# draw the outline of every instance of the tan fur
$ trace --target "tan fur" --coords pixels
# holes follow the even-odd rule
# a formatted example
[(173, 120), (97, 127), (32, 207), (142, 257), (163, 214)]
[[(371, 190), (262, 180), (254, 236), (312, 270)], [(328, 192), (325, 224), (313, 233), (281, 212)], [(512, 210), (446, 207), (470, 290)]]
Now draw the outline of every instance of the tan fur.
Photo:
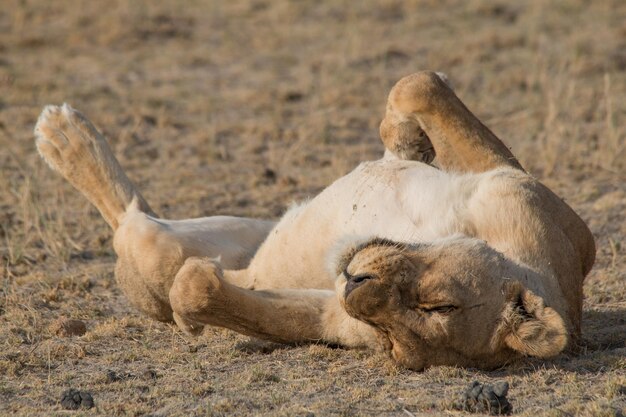
[(44, 109), (35, 128), (36, 142), (40, 154), (53, 170), (58, 172), (80, 191), (97, 207), (104, 218), (114, 230), (119, 226), (119, 218), (134, 200), (141, 211), (153, 213), (141, 195), (124, 173), (103, 137), (83, 115), (65, 104), (61, 107), (48, 106)]
[[(176, 274), (188, 257), (195, 256), (221, 257), (224, 267), (235, 269), (245, 267), (274, 224), (270, 221), (224, 217), (197, 219), (187, 223), (181, 222), (168, 222), (157, 218), (136, 188), (124, 173), (104, 138), (81, 113), (64, 104), (63, 106), (47, 106), (42, 113), (35, 128), (36, 144), (42, 158), (93, 203), (114, 231), (114, 248), (118, 257), (115, 270), (116, 278), (122, 289), (133, 305), (150, 316), (161, 321), (173, 321), (173, 314), (169, 299), (169, 291)], [(207, 235), (217, 244), (206, 243)], [(246, 286), (245, 282), (235, 280), (236, 284)]]
[[(135, 305), (158, 320), (175, 320), (183, 330), (196, 335), (206, 325), (223, 326), (252, 336), (285, 343), (320, 341), (348, 346), (386, 349), (398, 363), (414, 369), (440, 364), (487, 367), (499, 366), (524, 355), (548, 357), (557, 354), (581, 333), (582, 281), (594, 263), (595, 243), (585, 223), (558, 197), (525, 172), (506, 146), (465, 107), (442, 77), (436, 73), (420, 72), (401, 79), (390, 93), (380, 135), (388, 151), (385, 160), (364, 164), (332, 185), (307, 204), (292, 209), (271, 231), (274, 223), (237, 218), (210, 218), (176, 223), (156, 218), (125, 176), (104, 142), (88, 121), (69, 108), (46, 108), (36, 128), (41, 155), (94, 203), (116, 232), (114, 246), (119, 258), (116, 273), (124, 291)], [(421, 163), (397, 160), (410, 159), (429, 163), (434, 156), (441, 171)]]

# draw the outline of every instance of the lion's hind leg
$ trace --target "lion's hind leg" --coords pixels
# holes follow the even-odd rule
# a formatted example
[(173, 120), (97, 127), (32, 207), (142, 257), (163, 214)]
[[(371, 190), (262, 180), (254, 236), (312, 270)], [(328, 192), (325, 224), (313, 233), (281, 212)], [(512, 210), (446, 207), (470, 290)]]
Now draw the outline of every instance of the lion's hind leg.
[(87, 198), (100, 212), (109, 225), (115, 230), (118, 226), (120, 217), (131, 203), (135, 202), (142, 211), (151, 213), (149, 206), (123, 171), (104, 138), (83, 115), (66, 104), (62, 106), (46, 106), (41, 114), (35, 127), (36, 143), (39, 153), (52, 169), (58, 172)]
[(150, 317), (162, 321), (172, 321), (173, 315), (169, 300), (169, 291), (177, 272), (189, 256), (221, 257), (227, 267), (237, 269), (245, 267), (273, 226), (274, 222), (223, 216), (177, 221), (170, 221), (156, 218), (139, 192), (126, 176), (104, 138), (82, 114), (67, 105), (46, 107), (39, 118), (35, 130), (37, 147), (44, 160), (92, 202), (115, 232), (113, 246), (118, 257), (116, 265), (116, 279), (131, 303)]
[(381, 137), (387, 148), (392, 150), (405, 144), (425, 142), (419, 138), (425, 133), (432, 144), (437, 158), (436, 162), (442, 169), (457, 172), (482, 172), (501, 167), (523, 169), (506, 145), (473, 114), (456, 95), (441, 75), (433, 72), (423, 71), (404, 77), (392, 89), (389, 95), (385, 119), (381, 124)]

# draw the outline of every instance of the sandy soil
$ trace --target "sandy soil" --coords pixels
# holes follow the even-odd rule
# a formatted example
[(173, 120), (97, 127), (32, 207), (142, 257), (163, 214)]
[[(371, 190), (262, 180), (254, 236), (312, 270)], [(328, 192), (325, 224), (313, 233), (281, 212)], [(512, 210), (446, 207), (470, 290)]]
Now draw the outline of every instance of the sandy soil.
[[(621, 0), (495, 1), (266, 1), (194, 2), (113, 0), (97, 2), (4, 0), (0, 9), (0, 345), (0, 415), (68, 415), (59, 404), (62, 391), (71, 387), (92, 392), (98, 413), (105, 415), (422, 415), (458, 415), (451, 403), (471, 381), (508, 381), (514, 412), (524, 416), (626, 415), (626, 122), (626, 3)], [(585, 285), (584, 346), (579, 354), (564, 354), (551, 361), (524, 361), (493, 373), (442, 366), (419, 373), (397, 368), (383, 355), (317, 345), (290, 347), (260, 343), (219, 328), (197, 339), (185, 337), (175, 327), (146, 319), (131, 308), (114, 282), (111, 231), (90, 205), (37, 157), (31, 129), (43, 105), (67, 101), (90, 117), (107, 136), (121, 162), (158, 213), (175, 219), (220, 213), (277, 219), (290, 203), (310, 197), (361, 162), (383, 154), (377, 131), (388, 90), (397, 79), (422, 68), (447, 71), (462, 100), (515, 151), (526, 168), (568, 201), (589, 224), (597, 239), (598, 260)], [(84, 336), (59, 337), (53, 324), (60, 318), (81, 319), (88, 327)]]

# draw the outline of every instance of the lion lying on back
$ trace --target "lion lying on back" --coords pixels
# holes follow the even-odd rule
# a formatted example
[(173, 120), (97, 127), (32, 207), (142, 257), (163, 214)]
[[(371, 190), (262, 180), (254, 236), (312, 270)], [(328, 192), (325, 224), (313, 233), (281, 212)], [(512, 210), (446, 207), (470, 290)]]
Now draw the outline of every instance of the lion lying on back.
[[(352, 172), (336, 181), (311, 201), (288, 211), (279, 222), (221, 216), (179, 221), (159, 220), (122, 170), (105, 141), (87, 119), (68, 106), (45, 108), (36, 126), (37, 146), (43, 158), (91, 201), (115, 231), (114, 245), (118, 258), (115, 277), (134, 306), (160, 321), (175, 321), (185, 332), (198, 333), (206, 325), (223, 326), (254, 337), (285, 343), (326, 342), (351, 347), (383, 348), (400, 364), (415, 369), (440, 364), (485, 367), (499, 366), (523, 355), (549, 357), (559, 353), (580, 334), (583, 280), (593, 265), (595, 253), (594, 239), (585, 224), (561, 199), (525, 172), (506, 146), (470, 112), (436, 73), (420, 72), (401, 79), (391, 91), (380, 133), (388, 152), (382, 160), (363, 163)], [(438, 169), (428, 164), (436, 154)]]

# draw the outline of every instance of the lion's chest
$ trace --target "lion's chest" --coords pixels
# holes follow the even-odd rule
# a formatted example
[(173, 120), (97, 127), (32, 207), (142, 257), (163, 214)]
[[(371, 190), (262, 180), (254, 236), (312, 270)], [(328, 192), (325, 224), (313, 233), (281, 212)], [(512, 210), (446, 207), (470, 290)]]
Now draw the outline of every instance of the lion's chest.
[(397, 241), (408, 242), (430, 241), (463, 231), (463, 210), (465, 195), (455, 190), (458, 181), (454, 177), (423, 164), (406, 161), (377, 161), (361, 165), (351, 173), (339, 179), (308, 203), (289, 210), (270, 234), (251, 263), (249, 270), (258, 278), (254, 288), (333, 288), (333, 277), (329, 277), (325, 264), (328, 252), (338, 242), (353, 238), (381, 237)]

